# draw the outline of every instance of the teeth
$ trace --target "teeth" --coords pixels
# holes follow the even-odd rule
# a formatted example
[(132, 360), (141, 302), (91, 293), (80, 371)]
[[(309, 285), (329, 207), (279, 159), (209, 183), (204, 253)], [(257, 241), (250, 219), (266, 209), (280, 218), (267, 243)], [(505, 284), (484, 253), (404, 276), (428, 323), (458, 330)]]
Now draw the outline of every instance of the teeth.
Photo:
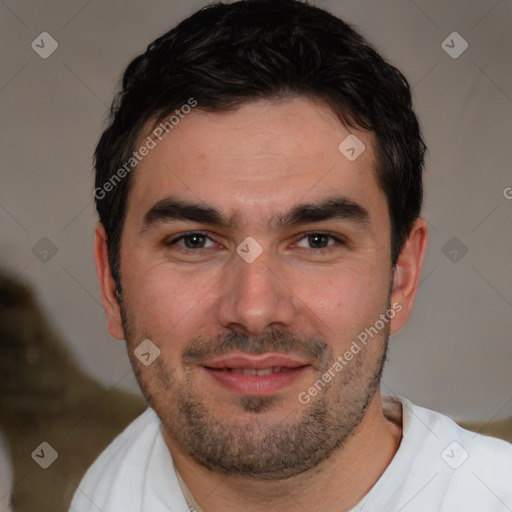
[(262, 369), (258, 370), (249, 368), (245, 369), (246, 368), (236, 368), (230, 369), (227, 371), (231, 371), (235, 373), (250, 375), (269, 375), (281, 371), (282, 367), (270, 367), (272, 368)]

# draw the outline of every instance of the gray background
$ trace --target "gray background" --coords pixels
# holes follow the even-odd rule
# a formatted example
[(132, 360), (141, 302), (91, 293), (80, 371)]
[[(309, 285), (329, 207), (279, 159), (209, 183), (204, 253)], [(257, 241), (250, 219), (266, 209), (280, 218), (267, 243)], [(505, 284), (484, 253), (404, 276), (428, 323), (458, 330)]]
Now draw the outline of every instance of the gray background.
[[(512, 187), (510, 126), (512, 117), (512, 0), (434, 1), (320, 0), (316, 3), (355, 25), (391, 62), (400, 68), (413, 86), (415, 104), (429, 149), (424, 216), (430, 224), (430, 241), (415, 310), (406, 328), (391, 340), (390, 360), (383, 381), (383, 392), (402, 394), (414, 402), (441, 411), (457, 419), (475, 420), (512, 416), (512, 274), (510, 267), (512, 248), (512, 203), (503, 192)], [(108, 337), (98, 291), (92, 254), (93, 233), (96, 221), (93, 203), (92, 153), (123, 68), (153, 40), (206, 2), (202, 1), (127, 1), (75, 0), (38, 2), (7, 0), (0, 3), (1, 65), (0, 92), (0, 118), (2, 122), (0, 196), (0, 267), (35, 286), (46, 312), (82, 368), (104, 384), (137, 391), (123, 344)], [(45, 30), (58, 42), (58, 50), (43, 60), (30, 45)], [(440, 45), (455, 30), (467, 41), (469, 48), (455, 60)], [(58, 250), (46, 263), (41, 249), (41, 237), (48, 237)], [(457, 246), (446, 245), (453, 236), (458, 238)]]

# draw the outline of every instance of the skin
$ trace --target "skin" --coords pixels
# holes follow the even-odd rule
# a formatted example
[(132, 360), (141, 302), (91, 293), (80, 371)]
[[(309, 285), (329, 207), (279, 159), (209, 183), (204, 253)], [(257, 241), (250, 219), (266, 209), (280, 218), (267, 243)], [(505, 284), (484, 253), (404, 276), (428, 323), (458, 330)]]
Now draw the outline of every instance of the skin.
[[(162, 421), (164, 437), (174, 461), (195, 499), (208, 512), (240, 510), (346, 511), (359, 502), (384, 472), (397, 450), (401, 439), (401, 418), (390, 419), (384, 415), (378, 382), (389, 335), (401, 329), (410, 315), (420, 277), (427, 238), (426, 222), (418, 218), (393, 270), (390, 259), (390, 222), (386, 199), (376, 180), (373, 134), (346, 128), (326, 105), (297, 96), (289, 99), (247, 103), (232, 112), (208, 113), (195, 109), (140, 162), (134, 174), (121, 243), (122, 308), (118, 303), (108, 262), (105, 232), (100, 224), (96, 230), (95, 253), (98, 275), (110, 335), (126, 341), (135, 372), (145, 396)], [(285, 352), (307, 358), (311, 366), (288, 386), (271, 397), (243, 397), (220, 386), (199, 364), (208, 352), (185, 363), (184, 351), (202, 346), (232, 354), (238, 346), (250, 352)], [(301, 202), (313, 203), (334, 195), (345, 197), (367, 209), (370, 221), (364, 225), (349, 219), (330, 219), (281, 229), (270, 220)], [(170, 196), (216, 207), (233, 220), (230, 228), (189, 221), (165, 221), (143, 229), (144, 216), (158, 201)], [(402, 306), (389, 323), (309, 404), (299, 403), (298, 394), (309, 389), (338, 355), (343, 354), (361, 331), (370, 326), (395, 302)], [(366, 150), (352, 163), (339, 152), (338, 146), (352, 132), (366, 145)], [(132, 352), (147, 337), (162, 351), (156, 361), (146, 368)], [(199, 230), (211, 237), (203, 248), (186, 250), (185, 241), (165, 246), (178, 235)], [(264, 250), (254, 262), (248, 264), (235, 252), (238, 245), (250, 235)], [(343, 238), (347, 243), (337, 244), (334, 239), (321, 239), (328, 246), (311, 244), (308, 234), (320, 232)], [(224, 442), (221, 455), (210, 448)], [(203, 432), (194, 431), (193, 421), (200, 422)], [(303, 434), (304, 424), (316, 435)], [(284, 468), (277, 462), (287, 456)], [(149, 125), (141, 141), (152, 131)], [(303, 436), (299, 444), (292, 434)]]

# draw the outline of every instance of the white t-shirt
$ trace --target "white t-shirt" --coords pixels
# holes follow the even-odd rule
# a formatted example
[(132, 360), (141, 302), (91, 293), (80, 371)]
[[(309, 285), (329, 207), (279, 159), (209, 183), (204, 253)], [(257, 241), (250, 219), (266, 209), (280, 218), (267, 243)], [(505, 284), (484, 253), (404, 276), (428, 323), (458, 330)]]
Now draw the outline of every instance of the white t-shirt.
[[(504, 441), (479, 435), (461, 428), (454, 421), (439, 413), (414, 405), (404, 397), (385, 397), (383, 401), (385, 414), (387, 404), (398, 401), (402, 406), (402, 439), (398, 450), (390, 464), (366, 496), (349, 512), (512, 512), (512, 445)], [(70, 512), (188, 512), (189, 508), (177, 479), (172, 460), (161, 433), (159, 420), (153, 410), (149, 409), (127, 427), (98, 458), (85, 475), (74, 497)]]

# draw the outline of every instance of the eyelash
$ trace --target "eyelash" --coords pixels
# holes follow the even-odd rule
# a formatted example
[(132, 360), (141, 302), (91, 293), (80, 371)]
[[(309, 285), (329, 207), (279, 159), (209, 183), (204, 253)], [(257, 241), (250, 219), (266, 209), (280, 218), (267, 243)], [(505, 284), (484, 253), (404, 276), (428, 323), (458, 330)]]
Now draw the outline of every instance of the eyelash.
[[(296, 243), (314, 235), (325, 236), (335, 241), (336, 245), (343, 246), (347, 245), (347, 241), (341, 236), (336, 236), (326, 232), (318, 231), (312, 231), (304, 234), (294, 242)], [(194, 231), (180, 235), (165, 243), (166, 248), (175, 245), (180, 241), (190, 237), (198, 236), (206, 238), (212, 242), (216, 243), (206, 232)], [(316, 252), (321, 251), (327, 251), (333, 248), (333, 245), (327, 245), (329, 246), (317, 249), (313, 248), (308, 248)], [(195, 249), (179, 246), (184, 251), (197, 252), (202, 249), (209, 249), (202, 247)]]

